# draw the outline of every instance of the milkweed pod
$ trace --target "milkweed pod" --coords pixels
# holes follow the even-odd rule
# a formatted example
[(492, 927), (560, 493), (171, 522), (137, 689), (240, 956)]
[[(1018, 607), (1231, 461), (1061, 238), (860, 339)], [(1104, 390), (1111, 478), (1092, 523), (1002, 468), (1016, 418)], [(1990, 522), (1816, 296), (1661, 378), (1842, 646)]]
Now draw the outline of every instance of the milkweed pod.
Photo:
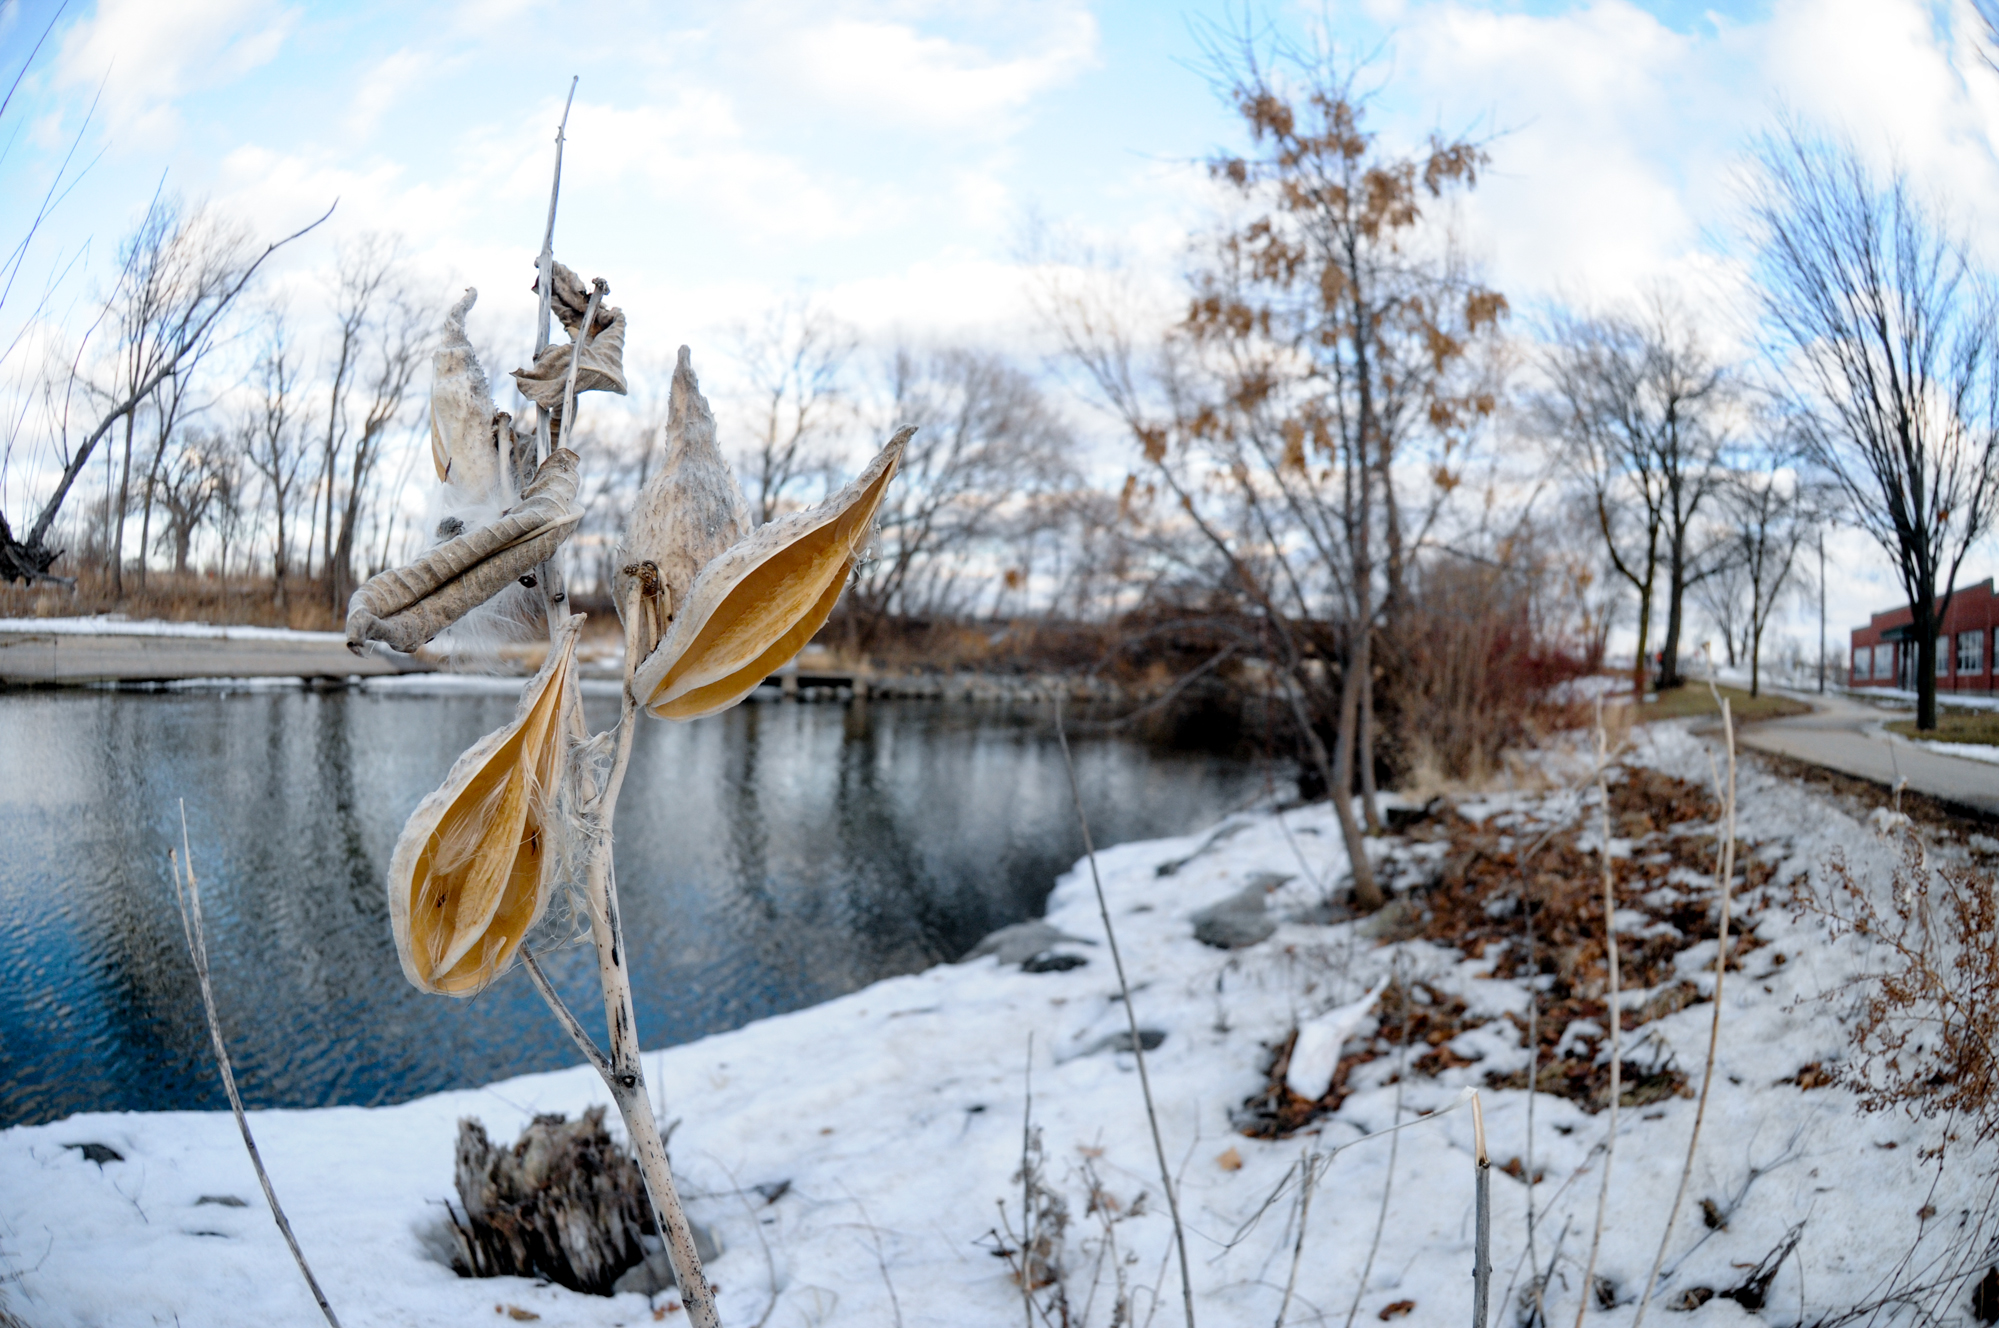
[(680, 347), (670, 392), (667, 422), (663, 430), (663, 460), (638, 497), (615, 559), (614, 601), (625, 613), (630, 579), (639, 567), (651, 562), (666, 593), (663, 606), (642, 602), (637, 657), (643, 660), (659, 642), (669, 617), (687, 602), (695, 578), (705, 565), (742, 538), (752, 528), (748, 508), (733, 469), (717, 449), (715, 420), (692, 369), (689, 348)]
[(696, 578), (684, 606), (675, 604), (672, 623), (660, 645), (635, 671), (631, 688), (655, 717), (689, 720), (733, 706), (812, 638), (831, 612), (861, 549), (867, 544), (883, 494), (915, 429), (901, 428), (857, 479), (819, 506), (763, 525), (710, 562)]
[[(561, 412), (570, 361), (588, 305), (589, 289), (566, 265), (554, 263), (551, 308), (572, 339), (569, 344), (547, 346), (528, 369), (515, 370), (512, 374), (522, 393), (546, 412)], [(577, 371), (576, 392), (608, 391), (623, 395), (628, 390), (621, 362), (627, 324), (621, 309), (600, 305), (592, 324), (588, 345), (583, 349)]]
[(514, 721), (484, 737), (454, 763), (443, 785), (420, 803), (404, 827), (393, 852), (387, 884), (392, 928), (404, 974), (421, 991), (465, 997), (477, 994), (507, 969), (525, 936), (544, 912), (555, 876), (551, 829), (558, 784), (566, 768), (566, 708), (572, 699), (574, 647), (584, 618), (579, 614), (565, 621), (540, 671), (527, 683)]
[(438, 348), (433, 352), (433, 378), (430, 407), (432, 457), (439, 480), (460, 491), (468, 502), (482, 501), (493, 494), (501, 479), (501, 460), (495, 434), (495, 411), (488, 380), (465, 331), (465, 319), (478, 297), (476, 288), (467, 288), (462, 298), (449, 308)]
[(581, 520), (582, 511), (576, 503), (578, 457), (572, 452), (558, 448), (543, 462), (517, 504), (486, 525), (465, 532), (426, 553), (409, 566), (377, 574), (351, 596), (346, 627), (348, 648), (359, 655), (368, 640), (378, 640), (399, 651), (412, 652), (553, 555)]

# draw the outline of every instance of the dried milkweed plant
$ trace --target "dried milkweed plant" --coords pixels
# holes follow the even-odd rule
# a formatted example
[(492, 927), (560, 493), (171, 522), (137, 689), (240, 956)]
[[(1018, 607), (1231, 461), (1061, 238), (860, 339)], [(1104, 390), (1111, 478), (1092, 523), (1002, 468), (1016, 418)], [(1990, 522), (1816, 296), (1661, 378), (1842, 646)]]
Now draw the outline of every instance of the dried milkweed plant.
[(1842, 854), (1833, 853), (1820, 885), (1801, 877), (1792, 895), (1798, 911), (1823, 918), (1835, 936), (1860, 938), (1878, 962), (1824, 994), (1852, 999), (1851, 1057), (1831, 1069), (1832, 1081), (1854, 1090), (1863, 1111), (1876, 1112), (1899, 1108), (1918, 1118), (1950, 1117), (1981, 1143), (1999, 1135), (1999, 902), (1992, 877), (1969, 866), (1936, 861), (1917, 835), (1908, 834), (1885, 901), (1855, 877)]
[[(583, 617), (568, 612), (558, 553), (579, 525), (577, 395), (594, 391), (624, 392), (625, 313), (603, 302), (610, 287), (553, 261), (554, 201), (535, 273), (541, 315), (533, 366), (512, 374), (532, 412), (519, 422), (493, 406), (490, 384), (463, 326), (478, 293), (470, 290), (450, 309), (433, 362), (430, 444), (437, 478), (435, 542), (408, 566), (384, 571), (354, 592), (346, 624), (350, 649), (412, 652), (510, 623), (545, 627), (550, 645), (510, 721), (471, 746), (411, 815), (393, 851), (387, 884), (393, 933), (404, 974), (419, 990), (466, 999), (486, 989), (518, 964), (605, 1083), (622, 1117), (691, 1324), (711, 1328), (719, 1322), (649, 1098), (640, 1057), (611, 850), (615, 812), (641, 716), (686, 722), (735, 706), (823, 626), (873, 535), (877, 512), (913, 429), (898, 430), (853, 482), (816, 507), (753, 529), (739, 484), (717, 447), (715, 424), (685, 346), (678, 352), (663, 440), (665, 461), (636, 496), (614, 590), (626, 641), (621, 716), (611, 729), (589, 735), (580, 704), (575, 653)], [(601, 1049), (545, 978), (532, 950), (568, 932), (586, 934), (596, 950), (609, 1044)], [(570, 335), (567, 344), (550, 344), (550, 314)]]

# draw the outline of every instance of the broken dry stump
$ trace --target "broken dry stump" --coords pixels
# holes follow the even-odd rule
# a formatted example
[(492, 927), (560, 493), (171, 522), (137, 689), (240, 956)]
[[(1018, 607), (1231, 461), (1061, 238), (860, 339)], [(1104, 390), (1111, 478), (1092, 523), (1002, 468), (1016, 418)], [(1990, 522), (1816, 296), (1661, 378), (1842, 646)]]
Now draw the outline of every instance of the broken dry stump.
[(641, 1175), (634, 1160), (603, 1128), (604, 1108), (598, 1105), (571, 1123), (560, 1114), (536, 1116), (513, 1146), (494, 1146), (478, 1119), (461, 1119), (454, 1176), (463, 1213), (447, 1204), (456, 1248), (453, 1264), (461, 1276), (480, 1277), (511, 1275), (542, 1278), (578, 1292), (610, 1296), (620, 1276), (641, 1263), (646, 1252), (642, 1237), (652, 1226)]

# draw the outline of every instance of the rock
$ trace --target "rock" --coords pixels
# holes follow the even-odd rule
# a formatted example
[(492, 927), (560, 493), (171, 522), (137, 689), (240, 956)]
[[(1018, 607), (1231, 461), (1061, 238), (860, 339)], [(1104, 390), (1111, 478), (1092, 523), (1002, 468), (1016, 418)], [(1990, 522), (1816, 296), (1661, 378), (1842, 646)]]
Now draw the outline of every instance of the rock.
[[(1118, 1052), (1130, 1052), (1133, 1048), (1132, 1036), (1128, 1029), (1103, 1037), (1083, 1054), (1090, 1055), (1107, 1050)], [(1155, 1051), (1167, 1037), (1163, 1030), (1141, 1028), (1138, 1033), (1138, 1045), (1145, 1051)]]
[(1086, 965), (1088, 961), (1084, 956), (1057, 952), (1045, 952), (1026, 960), (1021, 966), (1023, 972), (1032, 973), (1062, 972)]
[(196, 1202), (195, 1206), (216, 1205), (238, 1208), (248, 1207), (247, 1202), (238, 1197), (231, 1195), (203, 1195)]
[[(650, 1296), (678, 1287), (663, 1243), (656, 1237), (643, 1237), (646, 1252), (644, 1258), (618, 1278), (611, 1289), (613, 1294), (635, 1293)], [(710, 1229), (700, 1222), (690, 1219), (689, 1224), (695, 1243), (697, 1255), (705, 1266), (720, 1257), (721, 1247)]]
[(1202, 943), (1219, 949), (1238, 949), (1256, 944), (1270, 937), (1277, 929), (1278, 921), (1267, 912), (1266, 899), (1269, 889), (1265, 882), (1274, 878), (1278, 885), (1290, 878), (1261, 874), (1248, 886), (1218, 903), (1192, 915), (1195, 938)]
[(958, 962), (964, 963), (989, 956), (995, 956), (1001, 964), (1021, 964), (1033, 959), (1060, 944), (1095, 944), (1087, 939), (1070, 936), (1043, 920), (1036, 919), (1001, 928), (989, 934)]
[(123, 1156), (113, 1148), (98, 1142), (87, 1142), (78, 1144), (65, 1144), (66, 1148), (79, 1151), (86, 1160), (102, 1166), (108, 1162), (123, 1162)]

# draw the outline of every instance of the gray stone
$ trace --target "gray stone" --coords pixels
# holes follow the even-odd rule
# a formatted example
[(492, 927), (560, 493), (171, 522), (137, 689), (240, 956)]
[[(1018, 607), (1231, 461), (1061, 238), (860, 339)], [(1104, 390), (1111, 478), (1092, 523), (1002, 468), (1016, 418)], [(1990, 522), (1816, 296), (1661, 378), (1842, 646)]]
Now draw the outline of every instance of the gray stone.
[[(1259, 943), (1274, 934), (1279, 922), (1267, 911), (1266, 898), (1269, 889), (1264, 882), (1270, 876), (1266, 874), (1257, 878), (1252, 884), (1214, 905), (1192, 915), (1195, 938), (1203, 944), (1222, 949), (1239, 949)], [(1274, 877), (1279, 884), (1287, 878)]]
[[(613, 1294), (635, 1293), (652, 1296), (677, 1287), (669, 1258), (657, 1237), (642, 1237), (646, 1253), (645, 1258), (621, 1275), (613, 1285)], [(704, 1267), (720, 1257), (722, 1250), (712, 1231), (702, 1223), (690, 1219), (689, 1223), (698, 1255)]]
[(968, 962), (989, 956), (995, 956), (1001, 964), (1025, 963), (1061, 944), (1095, 944), (1087, 939), (1070, 936), (1043, 920), (1036, 919), (1001, 928), (989, 934), (958, 962)]

